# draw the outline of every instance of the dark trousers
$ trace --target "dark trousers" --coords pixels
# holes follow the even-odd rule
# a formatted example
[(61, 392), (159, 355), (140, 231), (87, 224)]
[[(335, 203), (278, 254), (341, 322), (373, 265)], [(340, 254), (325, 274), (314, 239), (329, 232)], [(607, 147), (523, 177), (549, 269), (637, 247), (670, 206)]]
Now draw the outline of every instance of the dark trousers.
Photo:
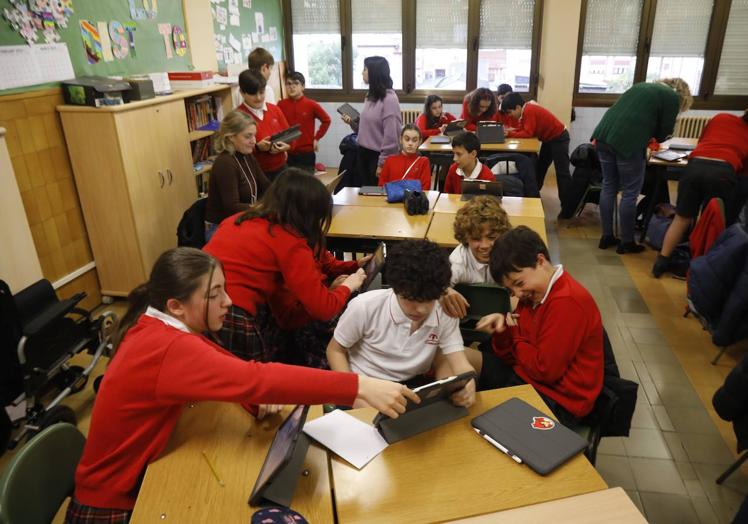
[(290, 167), (296, 167), (305, 170), (309, 171), (314, 172), (315, 168), (316, 160), (316, 154), (312, 151), (313, 152), (301, 153), (289, 153), (288, 158), (287, 165)]
[[(564, 129), (563, 133), (553, 140), (542, 143), (539, 154), (537, 170), (537, 180), (538, 190), (542, 189), (545, 177), (548, 169), (552, 162), (555, 166), (559, 199), (562, 203), (566, 201), (564, 197), (571, 183), (570, 165), (569, 158), (569, 149), (570, 137), (568, 131)], [(563, 215), (565, 211), (573, 214), (573, 210), (561, 210)]]
[(378, 166), (379, 155), (379, 151), (374, 151), (366, 148), (359, 145), (357, 152), (356, 167), (356, 175), (354, 179), (354, 186), (359, 187), (368, 185), (371, 186), (377, 186), (376, 170)]

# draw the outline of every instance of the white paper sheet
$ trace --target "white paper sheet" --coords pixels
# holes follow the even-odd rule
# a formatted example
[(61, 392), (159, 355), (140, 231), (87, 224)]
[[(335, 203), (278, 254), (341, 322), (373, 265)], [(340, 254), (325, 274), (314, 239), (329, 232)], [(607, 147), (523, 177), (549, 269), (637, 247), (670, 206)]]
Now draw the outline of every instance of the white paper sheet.
[(387, 448), (388, 444), (376, 429), (372, 426), (363, 422), (340, 410), (336, 410), (320, 418), (306, 423), (303, 430), (308, 435), (351, 464), (358, 469), (360, 469)]

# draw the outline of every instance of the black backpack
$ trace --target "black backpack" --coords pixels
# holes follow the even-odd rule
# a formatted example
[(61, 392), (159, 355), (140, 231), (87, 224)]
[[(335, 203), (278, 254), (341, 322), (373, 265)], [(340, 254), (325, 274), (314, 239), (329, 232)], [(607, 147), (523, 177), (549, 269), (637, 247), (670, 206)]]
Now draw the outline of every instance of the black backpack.
[(192, 204), (185, 212), (177, 227), (178, 247), (192, 247), (200, 249), (205, 245), (205, 217), (207, 205), (207, 198), (201, 198)]

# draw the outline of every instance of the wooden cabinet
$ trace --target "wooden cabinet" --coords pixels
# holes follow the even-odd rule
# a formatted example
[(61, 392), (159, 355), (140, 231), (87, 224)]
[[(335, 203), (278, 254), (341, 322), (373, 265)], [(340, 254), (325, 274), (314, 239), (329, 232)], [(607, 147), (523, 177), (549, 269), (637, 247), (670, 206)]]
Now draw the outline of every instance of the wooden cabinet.
[(93, 251), (103, 295), (125, 296), (136, 286), (146, 281), (152, 265), (162, 252), (177, 245), (176, 228), (183, 213), (197, 198), (185, 104), (185, 99), (208, 93), (219, 97), (225, 112), (231, 109), (231, 95), (229, 87), (218, 86), (199, 90), (181, 91), (176, 94), (151, 100), (104, 108), (58, 106), (87, 228)]

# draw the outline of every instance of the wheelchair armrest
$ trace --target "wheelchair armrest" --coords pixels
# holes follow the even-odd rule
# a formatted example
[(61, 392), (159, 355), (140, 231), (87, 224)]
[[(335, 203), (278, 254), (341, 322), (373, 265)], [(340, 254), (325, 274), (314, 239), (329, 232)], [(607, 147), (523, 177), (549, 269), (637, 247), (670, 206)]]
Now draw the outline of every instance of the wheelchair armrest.
[(87, 295), (81, 292), (67, 299), (58, 302), (42, 311), (31, 320), (24, 325), (22, 331), (23, 335), (29, 337), (37, 334), (56, 321), (71, 312), (77, 309), (76, 306)]

